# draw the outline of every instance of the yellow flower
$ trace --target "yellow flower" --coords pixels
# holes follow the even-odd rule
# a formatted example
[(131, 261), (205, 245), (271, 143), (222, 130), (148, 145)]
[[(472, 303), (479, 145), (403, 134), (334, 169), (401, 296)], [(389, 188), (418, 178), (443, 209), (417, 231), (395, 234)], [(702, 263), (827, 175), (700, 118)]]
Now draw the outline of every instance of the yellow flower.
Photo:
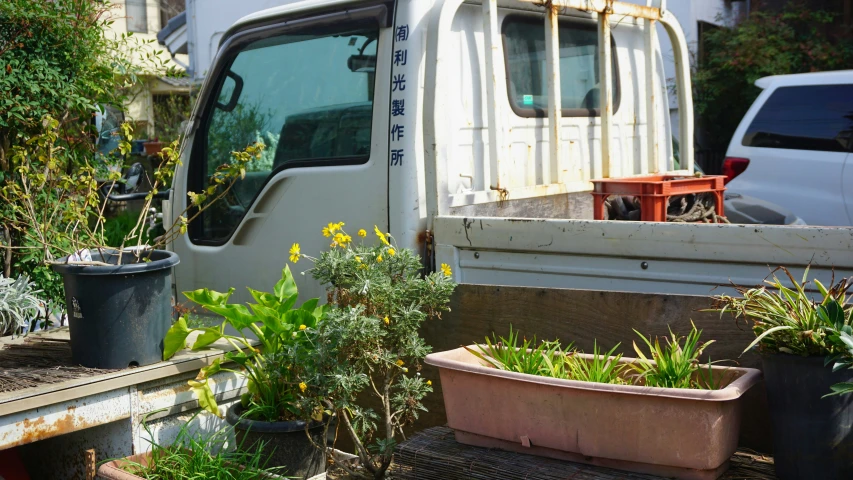
[(340, 222), (338, 223), (330, 223), (325, 227), (324, 227), (322, 232), (325, 237), (330, 237), (338, 231), (341, 230), (344, 225), (344, 222)]
[(304, 393), (308, 387), (306, 383), (300, 381), (299, 386), (300, 391)]
[(442, 263), (440, 268), (442, 273), (446, 276), (448, 277), (452, 275), (452, 271), (450, 266), (446, 263)]
[(380, 263), (384, 260), (383, 259), (382, 255), (379, 255), (376, 260), (377, 260), (378, 263)]
[(302, 331), (306, 330), (307, 328), (307, 326), (303, 324), (302, 324), (299, 326), (299, 330)]
[(391, 256), (395, 256), (396, 252), (395, 249), (391, 248), (388, 249), (388, 254)]
[(361, 257), (359, 256), (355, 256), (355, 260), (359, 263), (363, 262), (362, 261)]
[(402, 367), (404, 364), (404, 362), (400, 359), (399, 359), (395, 362), (397, 366)]
[(374, 231), (377, 237), (387, 246), (391, 245), (390, 244), (386, 237), (386, 235), (379, 230), (378, 226), (374, 225)]
[(301, 256), (300, 247), (298, 243), (294, 243), (290, 249), (289, 251), (290, 255), (290, 261), (294, 263), (298, 262)]
[(386, 325), (388, 325), (390, 324), (390, 320), (388, 316), (385, 316), (383, 320)]
[(339, 246), (344, 247), (352, 241), (352, 237), (348, 235), (343, 233), (336, 233), (334, 237), (334, 240)]
[(426, 381), (427, 386), (431, 386), (432, 384), (431, 380), (427, 380), (427, 383)]
[(362, 238), (366, 237), (367, 233), (364, 229), (359, 229), (357, 233), (359, 237), (363, 237)]

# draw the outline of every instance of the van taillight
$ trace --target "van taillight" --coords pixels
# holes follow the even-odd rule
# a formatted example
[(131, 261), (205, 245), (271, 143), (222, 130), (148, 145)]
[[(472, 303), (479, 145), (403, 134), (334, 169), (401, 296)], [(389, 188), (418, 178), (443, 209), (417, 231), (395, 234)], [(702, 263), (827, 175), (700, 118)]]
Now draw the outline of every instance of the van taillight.
[(749, 165), (750, 159), (733, 157), (725, 157), (722, 167), (722, 173), (726, 178), (724, 182), (726, 184), (745, 171)]

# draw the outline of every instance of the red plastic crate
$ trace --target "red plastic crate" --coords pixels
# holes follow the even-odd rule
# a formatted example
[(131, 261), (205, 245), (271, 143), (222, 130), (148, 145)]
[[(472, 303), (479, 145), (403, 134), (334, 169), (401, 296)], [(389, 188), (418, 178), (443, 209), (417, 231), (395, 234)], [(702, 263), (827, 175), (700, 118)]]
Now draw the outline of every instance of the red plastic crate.
[(724, 216), (723, 194), (725, 190), (724, 181), (726, 177), (721, 175), (714, 175), (698, 177), (692, 177), (665, 175), (648, 175), (643, 176), (623, 178), (592, 180), (594, 187), (592, 194), (594, 198), (593, 212), (595, 220), (603, 220), (605, 212), (604, 207), (605, 200), (611, 195), (639, 197), (641, 206), (641, 221), (658, 222), (666, 222), (669, 199), (673, 196), (702, 193), (714, 193), (716, 202), (715, 208), (717, 215)]

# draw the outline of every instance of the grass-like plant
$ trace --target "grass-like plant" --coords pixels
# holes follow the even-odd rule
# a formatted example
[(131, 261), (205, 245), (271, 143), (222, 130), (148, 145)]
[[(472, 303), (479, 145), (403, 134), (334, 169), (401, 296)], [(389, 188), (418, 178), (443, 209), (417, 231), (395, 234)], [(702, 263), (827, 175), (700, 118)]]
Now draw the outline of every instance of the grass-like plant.
[(478, 344), (476, 349), (465, 347), (473, 355), (498, 369), (512, 372), (547, 376), (555, 378), (567, 378), (565, 363), (562, 359), (565, 350), (571, 350), (572, 343), (564, 350), (561, 346), (559, 340), (537, 342), (535, 337), (531, 339), (524, 338), (520, 340), (518, 332), (511, 328), (507, 337), (498, 337), (493, 333), (492, 338), (485, 337), (485, 344)]
[[(643, 340), (649, 350), (648, 357), (634, 342), (634, 348), (640, 358), (630, 363), (622, 362), (622, 354), (616, 354), (620, 344), (603, 353), (595, 341), (591, 355), (584, 356), (570, 344), (564, 350), (558, 340), (537, 342), (535, 337), (531, 340), (519, 338), (519, 334), (511, 328), (508, 337), (498, 337), (494, 334), (482, 344), (477, 344), (475, 348), (465, 347), (467, 351), (489, 365), (501, 370), (543, 376), (553, 378), (609, 384), (633, 384), (656, 387), (696, 389), (719, 389), (721, 383), (712, 370), (712, 362), (706, 363), (707, 369), (701, 368), (699, 359), (706, 347), (714, 341), (700, 342), (701, 331), (693, 325), (690, 333), (682, 338), (671, 331), (663, 344), (656, 338), (652, 340), (635, 331)], [(633, 376), (627, 373), (633, 370)]]
[[(638, 355), (637, 360), (629, 364), (644, 385), (653, 387), (672, 388), (708, 388), (714, 385), (707, 382), (702, 384), (696, 375), (700, 364), (700, 358), (706, 347), (714, 342), (713, 340), (704, 343), (700, 341), (701, 331), (691, 322), (692, 327), (690, 333), (685, 337), (680, 337), (670, 329), (670, 336), (665, 338), (663, 346), (657, 337), (653, 341), (636, 330), (634, 330), (642, 339), (649, 351), (648, 357), (634, 341), (634, 349)], [(710, 362), (708, 366), (710, 375)]]
[[(802, 356), (824, 356), (826, 366), (832, 365), (833, 371), (853, 367), (853, 305), (849, 304), (848, 292), (853, 284), (853, 278), (845, 278), (835, 282), (834, 276), (828, 288), (817, 279), (808, 281), (809, 268), (806, 269), (801, 280), (796, 280), (788, 269), (780, 267), (772, 273), (772, 279), (765, 280), (765, 285), (750, 288), (735, 286), (739, 296), (720, 295), (715, 297), (715, 311), (733, 313), (736, 318), (749, 321), (756, 336), (745, 351), (757, 346), (760, 353), (769, 354), (788, 354)], [(840, 383), (832, 387), (832, 394), (853, 393), (853, 383)], [(788, 288), (776, 274), (780, 270), (794, 287)], [(811, 282), (819, 295), (809, 292), (807, 287)]]
[(568, 378), (574, 380), (598, 383), (615, 384), (624, 384), (628, 383), (621, 374), (628, 365), (620, 362), (623, 354), (614, 354), (621, 344), (616, 345), (606, 353), (601, 353), (595, 341), (591, 360), (580, 356), (575, 352), (570, 352), (563, 359)]
[[(263, 455), (264, 447), (263, 442), (259, 442), (250, 449), (239, 448), (235, 451), (226, 451), (223, 447), (232, 435), (233, 427), (226, 427), (210, 434), (193, 434), (188, 427), (189, 421), (181, 427), (173, 444), (166, 446), (152, 441), (151, 459), (146, 464), (130, 461), (125, 462), (120, 466), (123, 470), (148, 480), (182, 480), (195, 479), (218, 480), (257, 480), (267, 478), (275, 478), (270, 475), (281, 467), (265, 468), (268, 459)], [(151, 439), (155, 438), (147, 425), (144, 421), (143, 426)]]

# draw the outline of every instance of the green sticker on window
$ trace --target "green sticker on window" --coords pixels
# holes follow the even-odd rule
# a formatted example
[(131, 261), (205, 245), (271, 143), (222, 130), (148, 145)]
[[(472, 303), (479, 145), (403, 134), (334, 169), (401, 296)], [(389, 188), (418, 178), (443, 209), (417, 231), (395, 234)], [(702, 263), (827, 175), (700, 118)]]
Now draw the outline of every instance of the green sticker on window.
[(533, 96), (531, 95), (523, 95), (523, 104), (526, 105), (533, 105), (534, 101), (533, 100)]

